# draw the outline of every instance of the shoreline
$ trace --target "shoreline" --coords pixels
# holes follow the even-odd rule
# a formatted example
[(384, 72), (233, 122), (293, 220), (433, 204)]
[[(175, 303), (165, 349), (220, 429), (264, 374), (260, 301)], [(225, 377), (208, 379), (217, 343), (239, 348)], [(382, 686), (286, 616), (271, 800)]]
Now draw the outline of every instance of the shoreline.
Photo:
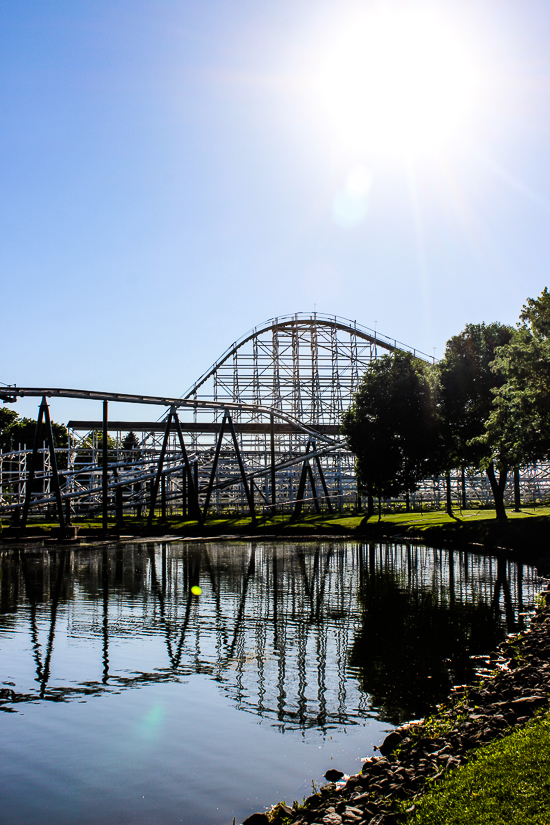
[(330, 781), (298, 805), (275, 804), (269, 811), (254, 813), (244, 820), (244, 825), (385, 825), (406, 821), (407, 814), (412, 813), (427, 787), (472, 758), (482, 746), (520, 730), (538, 713), (550, 709), (550, 589), (542, 590), (545, 606), (535, 608), (528, 629), (505, 639), (487, 659), (492, 669), (474, 685), (455, 686), (447, 703), (439, 705), (433, 715), (422, 720), (404, 725), (390, 733), (379, 748), (380, 755), (366, 760), (360, 773), (348, 777), (337, 770), (329, 770), (325, 776)]
[(359, 516), (332, 518), (316, 517), (293, 524), (251, 524), (244, 520), (233, 519), (217, 520), (201, 528), (197, 523), (174, 520), (159, 524), (150, 529), (139, 523), (128, 523), (121, 529), (110, 528), (106, 534), (97, 526), (73, 524), (74, 537), (63, 540), (56, 538), (57, 528), (53, 525), (32, 524), (25, 535), (20, 535), (13, 527), (5, 526), (0, 533), (0, 548), (13, 548), (31, 546), (88, 548), (117, 544), (157, 542), (268, 541), (305, 541), (356, 540), (364, 542), (407, 542), (501, 556), (536, 566), (542, 571), (550, 574), (550, 516), (545, 514), (511, 518), (503, 523), (497, 521), (492, 514), (463, 519), (451, 518), (441, 513), (431, 513), (423, 518), (421, 514), (400, 514), (377, 521)]

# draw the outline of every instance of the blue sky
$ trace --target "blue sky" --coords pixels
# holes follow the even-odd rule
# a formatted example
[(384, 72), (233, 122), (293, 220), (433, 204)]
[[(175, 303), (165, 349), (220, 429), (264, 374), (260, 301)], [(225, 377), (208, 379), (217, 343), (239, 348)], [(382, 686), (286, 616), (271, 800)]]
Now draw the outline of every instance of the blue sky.
[[(550, 242), (550, 4), (538, 0), (405, 3), (222, 0), (185, 1), (81, 0), (0, 1), (1, 186), (0, 267), (2, 282), (2, 339), (0, 381), (29, 386), (59, 386), (178, 396), (242, 333), (274, 315), (317, 310), (349, 317), (431, 354), (442, 355), (446, 340), (469, 322), (515, 322), (526, 298), (538, 295), (546, 285)], [(347, 78), (340, 56), (352, 51), (381, 9), (410, 34), (412, 63), (433, 18), (439, 22), (432, 35), (455, 60), (455, 76), (469, 78), (465, 101), (441, 142), (431, 147), (430, 124), (420, 123), (421, 150), (408, 144), (408, 129), (398, 120), (399, 148), (389, 148), (391, 132), (374, 144), (364, 121), (360, 125), (341, 108), (351, 87), (360, 109), (364, 78)], [(52, 414), (57, 420), (99, 414), (99, 410), (53, 401)], [(429, 101), (436, 126), (439, 109), (457, 93), (448, 82)], [(16, 405), (21, 414), (35, 414), (35, 400)], [(430, 70), (435, 78), (444, 73), (436, 53)], [(333, 97), (323, 95), (327, 81)]]

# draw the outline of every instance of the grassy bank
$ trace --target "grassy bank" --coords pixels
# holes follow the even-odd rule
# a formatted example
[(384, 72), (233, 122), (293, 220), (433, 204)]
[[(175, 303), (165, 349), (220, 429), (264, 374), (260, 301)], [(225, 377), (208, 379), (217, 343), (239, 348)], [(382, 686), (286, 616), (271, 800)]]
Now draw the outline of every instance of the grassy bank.
[(507, 736), (479, 749), (464, 766), (459, 767), (431, 786), (417, 804), (415, 811), (404, 815), (401, 821), (407, 825), (491, 825), (550, 825), (550, 714), (545, 714)]
[[(375, 516), (368, 519), (362, 514), (336, 514), (306, 515), (297, 520), (292, 520), (289, 514), (258, 518), (254, 525), (248, 517), (210, 518), (202, 529), (197, 521), (185, 519), (177, 515), (170, 516), (165, 520), (155, 519), (152, 528), (148, 529), (146, 520), (128, 516), (118, 528), (113, 519), (109, 523), (110, 535), (143, 536), (177, 535), (186, 536), (246, 535), (254, 534), (283, 536), (346, 535), (361, 537), (365, 540), (419, 539), (431, 544), (447, 544), (455, 546), (482, 545), (491, 548), (499, 547), (517, 551), (528, 551), (533, 555), (548, 553), (550, 545), (550, 507), (538, 507), (517, 512), (508, 509), (508, 522), (497, 522), (493, 510), (473, 510), (455, 511), (453, 518), (443, 511), (386, 513), (380, 520)], [(100, 519), (73, 519), (73, 525), (78, 526), (81, 535), (97, 536), (103, 527)], [(29, 530), (47, 533), (58, 525), (54, 522), (34, 521), (29, 523)], [(2, 527), (7, 528), (10, 524), (5, 520)]]

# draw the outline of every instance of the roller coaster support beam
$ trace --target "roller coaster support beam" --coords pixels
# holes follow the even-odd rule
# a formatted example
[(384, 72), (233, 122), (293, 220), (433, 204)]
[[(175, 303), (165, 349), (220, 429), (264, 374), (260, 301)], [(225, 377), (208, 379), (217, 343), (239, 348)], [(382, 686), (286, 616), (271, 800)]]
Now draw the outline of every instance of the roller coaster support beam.
[(256, 524), (256, 518), (254, 506), (253, 490), (251, 486), (249, 487), (241, 453), (233, 424), (232, 417), (227, 409), (226, 414), (235, 450), (240, 471), (243, 485), (249, 508), (250, 516), (253, 524)]
[(103, 404), (102, 433), (102, 530), (105, 535), (108, 529), (108, 440), (108, 401), (104, 399)]
[(276, 481), (275, 458), (275, 431), (274, 416), (272, 412), (270, 415), (270, 448), (271, 470), (271, 501), (272, 513), (275, 514), (276, 502)]
[(300, 478), (297, 494), (295, 505), (291, 519), (293, 521), (300, 515), (302, 511), (306, 480), (307, 480), (308, 470), (311, 472), (309, 465), (308, 453), (310, 453), (311, 441), (308, 441)]
[(222, 443), (224, 434), (225, 426), (229, 413), (225, 409), (216, 446), (210, 477), (203, 508), (203, 518), (206, 519), (207, 513), (210, 505), (211, 495), (215, 479), (216, 472)]
[(161, 478), (161, 517), (163, 522), (167, 521), (166, 520), (167, 514), (167, 510), (166, 506), (167, 502), (166, 495), (166, 473), (162, 473)]
[[(332, 513), (333, 511), (332, 503), (330, 497), (322, 468), (319, 455), (315, 455), (315, 460), (318, 472), (321, 482), (323, 488), (324, 496), (327, 506), (329, 512)], [(315, 444), (314, 446), (314, 452), (315, 450)]]
[(320, 512), (320, 508), (317, 493), (313, 472), (309, 461), (307, 461), (307, 472), (310, 483), (316, 513), (319, 514)]
[(149, 515), (147, 523), (147, 527), (150, 528), (152, 524), (158, 491), (164, 463), (170, 432), (170, 427), (175, 408), (171, 407), (167, 417), (164, 436), (156, 474), (151, 491)]
[(187, 514), (187, 472), (185, 468), (184, 469), (181, 480), (182, 484), (182, 518), (185, 519)]
[(177, 435), (184, 461), (187, 480), (188, 499), (191, 505), (189, 509), (194, 511), (193, 513), (202, 527), (204, 520), (200, 507), (198, 496), (198, 462), (195, 462), (195, 469), (197, 472), (197, 483), (195, 483), (184, 442), (181, 424), (175, 406), (171, 405), (171, 414), (176, 426)]
[(46, 429), (51, 466), (52, 480), (58, 515), (60, 532), (60, 538), (64, 539), (66, 535), (65, 519), (63, 510), (53, 435), (48, 405), (44, 395), (39, 408), (39, 414), (36, 424), (30, 468), (26, 484), (26, 491), (21, 524), (21, 532), (25, 532), (32, 493), (32, 488), (36, 472), (36, 468), (43, 423), (47, 424)]

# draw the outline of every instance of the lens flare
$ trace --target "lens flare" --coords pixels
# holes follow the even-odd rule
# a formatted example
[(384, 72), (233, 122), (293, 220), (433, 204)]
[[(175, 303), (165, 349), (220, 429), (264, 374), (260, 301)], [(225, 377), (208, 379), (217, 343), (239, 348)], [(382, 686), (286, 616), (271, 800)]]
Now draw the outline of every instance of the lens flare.
[(333, 204), (333, 218), (336, 223), (346, 229), (350, 229), (358, 225), (366, 217), (368, 206), (368, 197), (372, 184), (372, 175), (369, 169), (362, 165), (357, 165), (347, 175), (344, 187), (336, 194)]

